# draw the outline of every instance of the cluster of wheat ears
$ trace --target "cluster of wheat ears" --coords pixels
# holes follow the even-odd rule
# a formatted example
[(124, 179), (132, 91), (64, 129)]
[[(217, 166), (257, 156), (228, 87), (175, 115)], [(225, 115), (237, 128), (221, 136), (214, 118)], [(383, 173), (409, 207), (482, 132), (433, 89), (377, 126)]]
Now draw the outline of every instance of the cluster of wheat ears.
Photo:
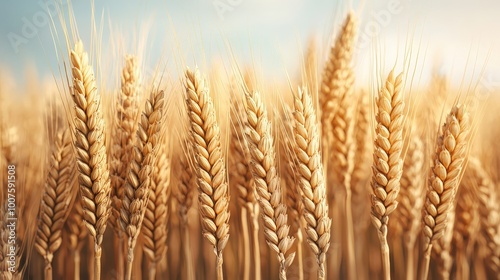
[(121, 87), (111, 94), (100, 92), (90, 57), (79, 39), (71, 44), (67, 60), (67, 88), (47, 98), (32, 81), (27, 94), (17, 95), (0, 86), (1, 114), (1, 146), (0, 163), (2, 184), (6, 185), (7, 166), (16, 165), (16, 261), (13, 271), (10, 254), (6, 188), (1, 189), (2, 206), (0, 220), (0, 276), (5, 279), (369, 279), (500, 279), (499, 153), (496, 145), (500, 136), (498, 95), (494, 93), (485, 100), (478, 100), (472, 87), (465, 93), (450, 87), (445, 77), (435, 73), (428, 85), (417, 90), (408, 89), (406, 72), (395, 69), (383, 76), (377, 90), (366, 90), (356, 83), (353, 62), (358, 23), (354, 13), (348, 13), (324, 63), (319, 63), (313, 43), (304, 56), (301, 82), (277, 90), (263, 86), (251, 71), (229, 71), (226, 75), (213, 71), (207, 80), (198, 69), (184, 68), (179, 84), (168, 88), (146, 86), (142, 79), (141, 63), (135, 55), (126, 55), (121, 73)]

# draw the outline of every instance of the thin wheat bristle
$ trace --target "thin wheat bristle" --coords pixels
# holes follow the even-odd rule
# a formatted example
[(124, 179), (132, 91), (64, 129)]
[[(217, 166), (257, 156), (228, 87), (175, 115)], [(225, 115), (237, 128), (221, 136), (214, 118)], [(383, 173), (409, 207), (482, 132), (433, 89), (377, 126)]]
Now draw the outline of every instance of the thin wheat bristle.
[(38, 225), (38, 229), (35, 241), (35, 247), (39, 254), (43, 256), (45, 260), (45, 278), (52, 279), (52, 261), (54, 254), (59, 248), (62, 242), (62, 231), (73, 196), (74, 198), (73, 184), (75, 177), (75, 168), (71, 143), (70, 130), (65, 129), (58, 133), (53, 152), (51, 156), (49, 173), (46, 180), (45, 188), (40, 209), (40, 219)]
[(220, 129), (216, 119), (216, 115), (215, 108), (209, 95), (208, 89), (198, 70), (192, 71), (186, 69), (186, 78), (185, 82), (187, 107), (190, 120), (190, 128), (191, 138), (195, 160), (196, 172), (198, 179), (199, 201), (199, 207), (203, 230), (203, 234), (214, 247), (214, 252), (216, 253), (217, 279), (222, 279), (222, 269), (223, 257), (222, 253), (229, 239), (229, 193), (226, 169), (220, 141)]
[(246, 92), (246, 109), (248, 122), (246, 132), (246, 139), (250, 151), (251, 159), (251, 168), (257, 195), (261, 210), (264, 223), (264, 232), (267, 243), (273, 251), (277, 253), (280, 267), (279, 274), (279, 279), (286, 279), (286, 271), (293, 261), (295, 253), (287, 254), (294, 240), (289, 234), (289, 226), (287, 223), (287, 209), (283, 202), (282, 194), (279, 177), (277, 173), (276, 156), (273, 137), (271, 133), (271, 124), (268, 119), (267, 115), (267, 111), (258, 92)]
[(295, 97), (294, 108), (295, 108), (294, 115), (295, 123), (294, 127), (295, 145), (295, 153), (297, 156), (299, 178), (298, 182), (302, 190), (303, 207), (303, 217), (307, 224), (304, 227), (309, 245), (316, 256), (319, 267), (318, 275), (318, 279), (325, 279), (326, 275), (326, 269), (325, 265), (326, 255), (330, 245), (330, 236), (331, 220), (328, 216), (328, 207), (326, 195), (326, 189), (320, 152), (320, 142), (315, 113), (312, 104), (311, 98), (306, 89), (299, 89)]

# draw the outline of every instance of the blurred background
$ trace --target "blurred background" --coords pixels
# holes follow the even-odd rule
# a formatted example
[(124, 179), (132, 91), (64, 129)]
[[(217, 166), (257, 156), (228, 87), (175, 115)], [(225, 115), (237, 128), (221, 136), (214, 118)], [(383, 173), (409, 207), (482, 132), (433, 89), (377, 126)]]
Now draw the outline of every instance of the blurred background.
[(21, 83), (27, 71), (35, 72), (42, 79), (52, 79), (61, 63), (58, 57), (66, 56), (64, 42), (58, 10), (67, 16), (70, 5), (74, 13), (79, 33), (87, 48), (91, 47), (92, 21), (94, 17), (100, 39), (99, 64), (103, 71), (116, 71), (109, 68), (121, 66), (110, 62), (122, 59), (124, 53), (143, 52), (145, 68), (152, 72), (159, 67), (165, 67), (174, 77), (184, 65), (192, 67), (196, 65), (204, 66), (230, 61), (232, 53), (239, 63), (260, 69), (263, 75), (271, 79), (285, 79), (287, 74), (298, 76), (303, 55), (311, 38), (317, 41), (320, 62), (326, 58), (329, 45), (336, 34), (347, 11), (353, 9), (360, 19), (360, 30), (355, 64), (359, 72), (358, 79), (368, 79), (376, 57), (381, 58), (384, 69), (392, 67), (396, 61), (402, 63), (407, 49), (425, 65), (417, 70), (421, 79), (426, 79), (433, 67), (461, 82), (465, 69), (476, 74), (484, 70), (483, 77), (491, 87), (500, 83), (500, 55), (498, 51), (500, 44), (500, 2), (492, 0), (468, 1), (464, 0), (420, 1), (412, 0), (340, 1), (320, 0), (316, 1), (294, 0), (202, 0), (168, 1), (157, 0), (135, 1), (112, 0), (102, 1), (74, 1), (70, 4), (60, 0), (5, 0), (0, 3), (0, 66), (3, 78)]

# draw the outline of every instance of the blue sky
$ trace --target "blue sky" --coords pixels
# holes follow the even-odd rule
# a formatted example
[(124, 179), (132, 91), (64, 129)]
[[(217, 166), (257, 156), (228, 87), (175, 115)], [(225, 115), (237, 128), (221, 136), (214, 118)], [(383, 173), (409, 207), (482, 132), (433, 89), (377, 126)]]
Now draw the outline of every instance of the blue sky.
[[(320, 0), (315, 1), (297, 0), (197, 0), (175, 1), (156, 0), (134, 1), (107, 0), (94, 2), (97, 18), (104, 14), (104, 28), (102, 58), (114, 61), (117, 39), (122, 41), (122, 51), (133, 52), (138, 48), (136, 33), (148, 26), (147, 56), (144, 63), (152, 68), (159, 59), (166, 60), (169, 67), (175, 69), (181, 57), (188, 66), (203, 65), (208, 60), (227, 59), (225, 41), (229, 42), (237, 58), (245, 64), (254, 62), (268, 74), (277, 77), (284, 77), (285, 70), (295, 74), (298, 69), (302, 53), (310, 36), (314, 34), (323, 48), (320, 54), (323, 59), (332, 32), (337, 30), (346, 11), (352, 6), (362, 17), (360, 28), (360, 40), (368, 41), (365, 47), (358, 49), (356, 63), (368, 68), (374, 49), (370, 32), (375, 34), (387, 65), (392, 65), (397, 55), (402, 56), (408, 33), (415, 40), (414, 45), (419, 45), (429, 64), (439, 55), (447, 71), (459, 72), (472, 63), (467, 57), (471, 52), (480, 65), (487, 58), (490, 71), (500, 70), (499, 42), (500, 38), (500, 22), (497, 18), (500, 13), (500, 1), (488, 0), (471, 1), (461, 0), (422, 1), (412, 0), (388, 0), (342, 1)], [(19, 81), (26, 67), (35, 67), (42, 77), (50, 74), (50, 69), (58, 65), (52, 38), (50, 23), (44, 23), (45, 5), (61, 0), (3, 0), (0, 4), (0, 67), (9, 69)], [(90, 37), (91, 1), (79, 0), (72, 3), (81, 37), (87, 42)], [(110, 37), (110, 26), (119, 36)]]

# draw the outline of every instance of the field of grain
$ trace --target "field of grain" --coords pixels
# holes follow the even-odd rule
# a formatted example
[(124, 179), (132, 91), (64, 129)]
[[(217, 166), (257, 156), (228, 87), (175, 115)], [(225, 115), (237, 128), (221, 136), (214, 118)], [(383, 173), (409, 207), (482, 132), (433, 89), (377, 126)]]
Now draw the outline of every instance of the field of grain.
[[(0, 279), (220, 279), (301, 279), (411, 279), (500, 279), (500, 153), (497, 148), (500, 133), (500, 89), (480, 87), (481, 76), (455, 83), (433, 68), (433, 60), (417, 55), (421, 51), (407, 40), (407, 48), (397, 61), (387, 60), (374, 47), (373, 80), (358, 79), (356, 49), (362, 38), (359, 26), (362, 13), (345, 9), (323, 57), (318, 51), (316, 40), (304, 41), (304, 53), (295, 55), (300, 68), (283, 70), (295, 74), (282, 81), (267, 79), (253, 66), (238, 60), (227, 48), (228, 65), (198, 66), (173, 53), (178, 73), (169, 73), (160, 66), (152, 72), (144, 67), (145, 48), (133, 53), (120, 53), (112, 63), (120, 71), (108, 71), (97, 52), (102, 47), (96, 27), (91, 34), (79, 34), (75, 18), (60, 11), (53, 21), (55, 50), (47, 52), (59, 65), (52, 82), (40, 81), (33, 73), (27, 76), (23, 87), (16, 86), (0, 73)], [(112, 91), (106, 83), (112, 75), (119, 81)], [(429, 81), (417, 82), (421, 72), (431, 72)]]

